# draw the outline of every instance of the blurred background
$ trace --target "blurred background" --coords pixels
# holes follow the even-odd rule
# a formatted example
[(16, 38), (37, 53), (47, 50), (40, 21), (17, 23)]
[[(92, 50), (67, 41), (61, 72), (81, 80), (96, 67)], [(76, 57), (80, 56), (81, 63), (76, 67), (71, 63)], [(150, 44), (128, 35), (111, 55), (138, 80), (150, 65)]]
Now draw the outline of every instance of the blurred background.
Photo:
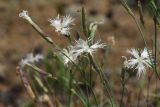
[[(16, 67), (23, 56), (27, 53), (32, 52), (36, 49), (42, 50), (44, 54), (48, 49), (48, 45), (26, 21), (18, 16), (22, 10), (28, 10), (29, 14), (32, 18), (50, 37), (54, 39), (59, 46), (65, 47), (67, 43), (67, 39), (62, 36), (57, 34), (51, 26), (48, 20), (51, 18), (55, 18), (58, 14), (63, 15), (70, 14), (75, 20), (75, 28), (73, 28), (73, 36), (74, 36), (76, 28), (81, 29), (80, 25), (80, 21), (81, 11), (82, 5), (86, 10), (86, 14), (88, 23), (95, 21), (104, 21), (104, 24), (98, 26), (98, 30), (95, 37), (110, 46), (106, 50), (104, 49), (107, 56), (104, 60), (102, 55), (97, 57), (101, 58), (104, 64), (105, 62), (106, 72), (114, 78), (120, 74), (121, 68), (123, 61), (122, 56), (126, 55), (126, 49), (133, 47), (138, 48), (144, 48), (144, 44), (139, 36), (140, 34), (135, 23), (122, 5), (120, 0), (0, 0), (0, 107), (18, 107), (18, 105), (24, 104), (27, 98), (29, 98), (24, 89), (19, 77), (16, 74)], [(144, 20), (145, 30), (144, 28), (146, 38), (149, 43), (153, 43), (152, 42), (154, 31), (153, 22), (152, 18), (149, 13), (145, 8), (145, 0), (141, 0), (143, 4), (143, 10)], [(128, 2), (134, 11), (135, 14), (138, 20), (139, 16), (136, 0), (130, 0)], [(113, 83), (117, 83), (115, 86), (117, 96), (120, 94), (118, 89), (116, 88), (118, 84), (118, 79), (114, 79)], [(135, 94), (131, 91), (137, 91), (131, 88), (135, 86), (134, 85), (129, 89), (133, 98)], [(133, 79), (132, 83), (136, 84)], [(144, 89), (144, 94), (146, 92)]]

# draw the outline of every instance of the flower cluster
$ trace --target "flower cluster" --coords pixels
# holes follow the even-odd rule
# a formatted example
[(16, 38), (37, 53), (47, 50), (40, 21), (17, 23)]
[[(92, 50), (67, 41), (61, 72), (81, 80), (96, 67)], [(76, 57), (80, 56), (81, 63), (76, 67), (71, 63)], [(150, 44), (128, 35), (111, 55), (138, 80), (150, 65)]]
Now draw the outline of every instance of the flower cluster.
[(72, 61), (75, 62), (78, 56), (79, 56), (84, 53), (89, 53), (91, 55), (96, 52), (98, 48), (104, 48), (106, 45), (104, 43), (100, 43), (100, 41), (99, 41), (94, 44), (90, 45), (87, 43), (89, 42), (82, 39), (80, 39), (76, 41), (74, 46), (69, 46), (67, 51), (67, 49), (63, 49), (61, 56), (62, 56), (64, 64), (66, 64)]
[(60, 33), (60, 34), (69, 36), (70, 35), (70, 31), (68, 30), (72, 29), (70, 27), (71, 23), (75, 20), (73, 18), (68, 15), (69, 16), (65, 16), (62, 18), (60, 18), (59, 14), (55, 19), (51, 19), (49, 20), (51, 24), (51, 26), (55, 27), (55, 31)]
[(152, 54), (148, 52), (146, 47), (145, 49), (144, 47), (144, 50), (142, 51), (138, 51), (137, 49), (133, 49), (133, 48), (129, 50), (127, 50), (127, 53), (131, 54), (132, 58), (131, 56), (130, 59), (126, 60), (128, 59), (125, 57), (123, 58), (125, 58), (124, 65), (126, 68), (133, 68), (137, 70), (137, 75), (139, 79), (142, 75), (143, 75), (145, 74), (147, 66), (148, 67), (152, 68), (151, 67), (152, 63), (151, 61), (154, 59), (150, 58), (150, 55), (148, 54)]
[(19, 64), (22, 69), (26, 64), (34, 63), (35, 62), (40, 62), (38, 61), (44, 58), (45, 57), (41, 54), (32, 55), (34, 54), (32, 53), (28, 53), (30, 54), (27, 54), (25, 58), (21, 59), (20, 63)]
[[(89, 41), (80, 39), (76, 41), (75, 42), (74, 46), (71, 45), (66, 48), (68, 49), (63, 49), (60, 53), (61, 56), (65, 65), (72, 61), (75, 62), (78, 56), (79, 56), (84, 53), (89, 53), (91, 55), (96, 52), (98, 48), (104, 48), (106, 45), (102, 43), (99, 42), (101, 41), (98, 41), (94, 44), (89, 44)], [(52, 19), (49, 20), (51, 24), (51, 26), (55, 27), (55, 31), (58, 32), (63, 35), (69, 36), (70, 34), (70, 27), (72, 24), (74, 20), (73, 18), (68, 15), (66, 16), (60, 17), (59, 14), (56, 18)], [(32, 55), (34, 54), (28, 54), (26, 58), (21, 60), (20, 65), (21, 66), (23, 67), (24, 66), (28, 63), (32, 63), (38, 61), (38, 60), (43, 58), (43, 57), (38, 55), (34, 56)], [(19, 15), (19, 17), (21, 17), (27, 20), (32, 24), (34, 23), (31, 19), (28, 14), (28, 11), (23, 10)], [(90, 27), (91, 32), (93, 32), (92, 36), (93, 37), (89, 39), (92, 39), (93, 41), (94, 34), (96, 30), (98, 22), (94, 23), (91, 23)], [(37, 27), (38, 26), (34, 27), (37, 28)]]

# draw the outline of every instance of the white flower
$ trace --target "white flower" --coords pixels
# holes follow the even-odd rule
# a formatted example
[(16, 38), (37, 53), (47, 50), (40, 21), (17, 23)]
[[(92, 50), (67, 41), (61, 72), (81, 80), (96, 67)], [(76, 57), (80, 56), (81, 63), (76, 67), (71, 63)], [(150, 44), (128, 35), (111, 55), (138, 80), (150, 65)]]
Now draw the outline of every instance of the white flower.
[(104, 48), (106, 45), (104, 43), (100, 43), (100, 41), (96, 42), (96, 43), (91, 45), (90, 47), (88, 43), (88, 42), (81, 39), (80, 38), (77, 42), (76, 40), (76, 43), (74, 47), (75, 54), (78, 56), (82, 54), (83, 53), (90, 53), (91, 55), (96, 52), (98, 48)]
[(63, 60), (65, 66), (66, 65), (68, 64), (68, 63), (73, 61), (74, 63), (76, 61), (77, 57), (76, 53), (75, 55), (74, 53), (73, 46), (68, 46), (67, 49), (63, 49), (61, 53), (60, 51), (60, 54)]
[(70, 35), (70, 30), (69, 32), (70, 28), (71, 23), (75, 20), (73, 18), (68, 15), (69, 16), (65, 16), (62, 18), (60, 18), (59, 14), (55, 19), (51, 19), (49, 20), (51, 24), (51, 26), (54, 26), (55, 27), (55, 31), (58, 32), (63, 35)]
[(30, 63), (39, 62), (39, 60), (43, 59), (45, 57), (41, 54), (38, 54), (34, 56), (33, 53), (30, 53), (26, 55), (26, 57), (21, 60), (19, 64), (21, 68), (22, 66), (22, 69), (25, 65), (29, 63), (30, 65)]
[(19, 12), (19, 17), (21, 17), (29, 21), (29, 22), (33, 22), (32, 21), (28, 14), (28, 11), (24, 10), (20, 13)]
[(131, 49), (126, 51), (132, 55), (132, 57), (128, 60), (126, 59), (124, 63), (125, 65), (125, 67), (129, 68), (133, 68), (137, 69), (137, 74), (138, 78), (143, 75), (145, 74), (146, 70), (147, 67), (151, 67), (152, 62), (150, 61), (153, 60), (149, 58), (149, 54), (146, 48), (145, 47), (143, 51), (141, 51), (141, 52), (135, 49)]
[(88, 42), (81, 39), (77, 40), (79, 41), (76, 41), (74, 46), (71, 45), (66, 48), (68, 49), (63, 49), (60, 53), (61, 56), (65, 65), (69, 64), (68, 63), (73, 61), (74, 62), (76, 61), (77, 57), (84, 53), (90, 53), (91, 55), (96, 52), (96, 51), (98, 48), (102, 48), (107, 45), (103, 44), (101, 44), (100, 41), (99, 41), (94, 44), (90, 46), (89, 47)]

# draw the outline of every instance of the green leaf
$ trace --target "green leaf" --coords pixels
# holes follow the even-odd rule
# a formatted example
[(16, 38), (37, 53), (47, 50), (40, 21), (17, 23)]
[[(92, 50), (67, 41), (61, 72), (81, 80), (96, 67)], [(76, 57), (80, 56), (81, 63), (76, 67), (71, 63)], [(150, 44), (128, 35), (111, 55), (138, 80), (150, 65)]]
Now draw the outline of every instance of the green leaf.
[(87, 99), (82, 93), (81, 91), (81, 94), (77, 93), (78, 92), (73, 89), (70, 90), (76, 95), (76, 96), (80, 98), (80, 99), (84, 105), (84, 107), (90, 107), (90, 104)]

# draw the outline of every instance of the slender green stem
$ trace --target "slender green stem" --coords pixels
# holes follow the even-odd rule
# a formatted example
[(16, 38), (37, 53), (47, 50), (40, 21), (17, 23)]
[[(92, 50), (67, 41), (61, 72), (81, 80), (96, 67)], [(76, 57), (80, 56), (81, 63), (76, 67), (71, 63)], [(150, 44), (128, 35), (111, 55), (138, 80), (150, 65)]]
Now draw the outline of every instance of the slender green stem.
[(122, 82), (122, 94), (120, 103), (120, 107), (123, 107), (123, 101), (125, 89), (125, 84), (126, 83)]
[(69, 83), (69, 102), (68, 100), (69, 104), (68, 102), (68, 107), (71, 107), (72, 95), (71, 89), (72, 89), (73, 76), (72, 70), (70, 70), (70, 74)]
[(98, 104), (97, 99), (94, 92), (92, 88), (92, 64), (90, 60), (90, 67), (89, 65), (90, 69), (90, 73), (89, 71), (90, 77), (90, 81), (89, 81), (91, 89), (90, 87), (90, 89), (92, 93), (97, 107), (98, 107)]
[[(73, 94), (71, 90), (72, 90), (73, 86), (73, 81), (74, 75), (75, 75), (78, 68), (77, 67), (77, 66), (72, 66), (70, 70), (70, 74), (69, 83), (69, 100), (68, 107), (71, 107), (72, 97)], [(75, 70), (73, 70), (74, 68), (75, 67)], [(75, 84), (76, 84), (76, 83), (75, 82)]]
[(38, 25), (33, 22), (32, 24), (31, 22), (32, 27), (39, 33), (41, 37), (47, 41), (49, 43), (53, 45), (55, 45), (55, 44), (51, 38), (45, 34), (44, 33), (39, 27)]
[(98, 107), (98, 104), (96, 96), (92, 88), (90, 89), (92, 93), (97, 107)]
[(90, 87), (92, 87), (92, 65), (90, 60), (90, 62), (89, 69), (90, 67), (89, 75), (90, 79), (89, 77), (90, 81), (89, 79)]
[(83, 6), (82, 9), (82, 24), (83, 32), (86, 37), (88, 36), (87, 33), (86, 23), (85, 10)]
[[(96, 96), (92, 88), (92, 86), (91, 88), (89, 84), (88, 84), (88, 80), (87, 83), (87, 84), (85, 84), (88, 88), (89, 86), (90, 88), (90, 90), (92, 94), (97, 107), (98, 107), (98, 104)], [(82, 75), (84, 75), (84, 72), (81, 71)], [(85, 76), (85, 82), (87, 78), (85, 75), (84, 78)], [(88, 90), (87, 88), (86, 90)], [(87, 93), (88, 93), (88, 92), (87, 91)]]
[[(157, 11), (156, 14), (153, 19), (154, 23), (155, 36), (154, 34), (155, 38), (154, 36), (154, 50), (155, 58), (154, 56), (155, 64), (155, 69), (154, 69), (157, 74), (158, 74), (157, 67), (157, 18), (156, 20), (157, 16)], [(157, 94), (157, 87), (158, 89), (157, 82), (157, 76), (156, 78), (156, 87), (155, 94)]]
[(141, 107), (139, 106), (140, 104), (141, 96), (142, 90), (141, 86), (138, 94), (138, 101), (137, 99), (138, 103), (137, 101), (137, 107)]
[(88, 91), (89, 87), (87, 77), (85, 71), (83, 71), (83, 77), (84, 75), (86, 89), (87, 95), (87, 99), (88, 101), (86, 102), (89, 102), (89, 89)]
[(148, 80), (147, 89), (147, 100), (146, 98), (147, 102), (147, 107), (150, 105), (148, 105), (149, 103), (149, 99), (150, 95), (149, 97), (150, 84), (152, 76), (148, 76)]
[(105, 76), (103, 72), (100, 68), (99, 66), (98, 68), (98, 66), (94, 61), (91, 55), (89, 55), (89, 57), (91, 61), (94, 68), (99, 75), (104, 86), (106, 90), (109, 97), (109, 99), (112, 105), (112, 107), (115, 107), (115, 104), (112, 102), (114, 102), (112, 98), (113, 98), (112, 93), (112, 92), (108, 79), (105, 78)]
[(155, 34), (154, 41), (155, 39), (154, 44), (154, 49), (155, 47), (154, 51), (155, 49), (154, 54), (155, 54), (154, 61), (155, 61), (154, 65), (155, 63), (154, 68), (155, 71), (158, 75), (157, 68), (157, 22), (156, 17), (155, 15), (153, 19), (154, 21), (154, 26)]
[(120, 104), (120, 107), (121, 107), (125, 106), (123, 105), (123, 101), (125, 90), (125, 86), (129, 77), (127, 79), (125, 76), (125, 71), (126, 73), (125, 69), (122, 68), (121, 74), (121, 78), (122, 92)]

